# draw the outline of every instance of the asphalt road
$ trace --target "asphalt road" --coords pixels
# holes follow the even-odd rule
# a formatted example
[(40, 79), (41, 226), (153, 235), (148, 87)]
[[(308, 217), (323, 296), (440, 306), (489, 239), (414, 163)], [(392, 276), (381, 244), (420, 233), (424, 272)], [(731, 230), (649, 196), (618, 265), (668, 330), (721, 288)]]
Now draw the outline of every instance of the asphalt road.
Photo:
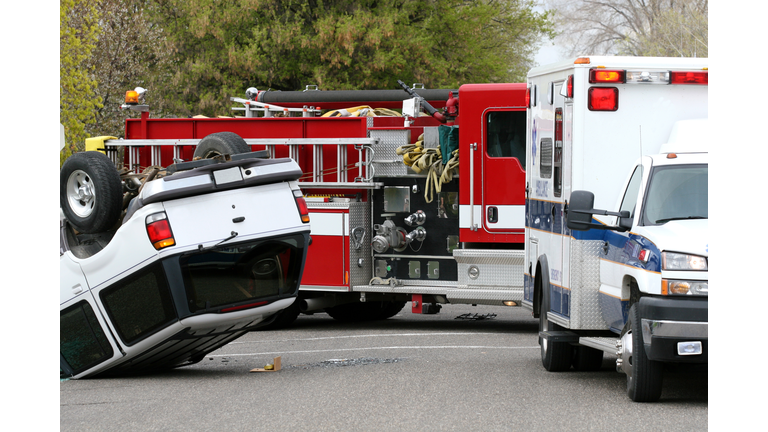
[[(192, 430), (257, 431), (429, 431), (449, 430), (604, 431), (627, 430), (664, 431), (695, 431), (708, 430), (708, 379), (706, 371), (666, 370), (661, 401), (650, 404), (632, 403), (625, 395), (625, 376), (615, 371), (615, 356), (605, 356), (602, 371), (549, 373), (541, 365), (537, 336), (537, 322), (522, 308), (447, 305), (438, 315), (415, 315), (407, 308), (390, 320), (361, 324), (342, 324), (324, 314), (299, 317), (291, 329), (251, 333), (212, 354), (196, 365), (142, 377), (61, 381), (60, 386), (60, 426), (62, 431), (107, 431), (111, 430), (172, 431)], [(261, 367), (281, 355), (282, 369), (277, 372), (249, 372)], [(465, 314), (486, 319), (456, 319)]]

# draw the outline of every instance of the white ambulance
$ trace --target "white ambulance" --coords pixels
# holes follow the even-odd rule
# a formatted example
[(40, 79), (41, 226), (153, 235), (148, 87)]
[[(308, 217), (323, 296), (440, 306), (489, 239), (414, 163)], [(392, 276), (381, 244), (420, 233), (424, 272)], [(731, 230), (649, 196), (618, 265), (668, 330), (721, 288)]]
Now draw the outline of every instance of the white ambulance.
[(627, 394), (634, 401), (656, 401), (661, 395), (664, 363), (707, 363), (708, 291), (708, 215), (707, 92), (708, 82), (707, 59), (628, 57), (582, 57), (531, 70), (527, 76), (532, 98), (528, 118), (524, 304), (540, 319), (541, 360), (548, 371), (599, 369), (604, 351), (618, 355), (617, 370), (627, 375)]

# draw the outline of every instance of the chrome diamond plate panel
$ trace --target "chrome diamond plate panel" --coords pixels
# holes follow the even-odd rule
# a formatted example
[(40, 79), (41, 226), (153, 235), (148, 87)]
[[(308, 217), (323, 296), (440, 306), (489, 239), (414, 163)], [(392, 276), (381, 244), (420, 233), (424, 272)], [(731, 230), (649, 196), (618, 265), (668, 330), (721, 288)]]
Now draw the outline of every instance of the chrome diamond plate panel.
[[(467, 249), (454, 249), (453, 255), (458, 265), (458, 281), (457, 288), (465, 290), (483, 290), (485, 298), (494, 295), (497, 300), (522, 300), (522, 293), (524, 282), (524, 251), (516, 250), (489, 250)], [(519, 290), (519, 297), (510, 297), (513, 293), (517, 295)]]
[(374, 149), (374, 155), (372, 161), (375, 172), (375, 177), (392, 177), (410, 175), (415, 174), (403, 162), (403, 157), (396, 154), (396, 148), (410, 143), (410, 130), (373, 130), (369, 132), (371, 138), (379, 138), (380, 142)]
[(600, 273), (599, 273), (603, 242), (598, 240), (572, 240), (570, 242), (570, 261), (571, 307), (570, 328), (583, 329), (609, 329), (608, 325), (603, 318), (599, 300)]
[[(370, 223), (370, 204), (367, 202), (351, 202), (349, 205), (349, 219), (350, 281), (350, 285), (367, 284), (371, 279), (373, 272), (371, 241), (372, 237)], [(363, 232), (362, 237), (356, 237), (355, 232)]]

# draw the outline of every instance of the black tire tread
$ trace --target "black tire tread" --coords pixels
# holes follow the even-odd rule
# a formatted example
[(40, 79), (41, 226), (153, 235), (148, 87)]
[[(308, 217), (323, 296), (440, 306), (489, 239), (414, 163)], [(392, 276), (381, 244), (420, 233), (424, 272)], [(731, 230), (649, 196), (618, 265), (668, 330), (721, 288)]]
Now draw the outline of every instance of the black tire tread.
[(630, 327), (632, 334), (632, 343), (633, 347), (632, 358), (632, 366), (633, 376), (627, 376), (627, 393), (631, 400), (638, 402), (653, 402), (658, 401), (661, 395), (663, 379), (663, 364), (659, 362), (653, 361), (648, 358), (644, 349), (642, 339), (642, 334), (637, 324), (641, 321), (638, 307), (634, 304), (629, 310)]
[[(110, 159), (102, 153), (93, 151), (73, 153), (63, 164), (60, 173), (60, 206), (66, 218), (75, 229), (82, 233), (92, 234), (106, 231), (114, 227), (119, 220), (122, 210), (122, 184), (118, 172)], [(77, 170), (81, 170), (87, 173), (91, 178), (95, 188), (96, 202), (93, 213), (85, 218), (77, 216), (69, 206), (66, 187), (70, 175)]]
[(198, 144), (193, 155), (194, 158), (202, 158), (211, 157), (209, 153), (214, 153), (215, 155), (224, 154), (234, 155), (235, 154), (247, 153), (252, 150), (242, 137), (232, 132), (218, 132), (205, 136)]

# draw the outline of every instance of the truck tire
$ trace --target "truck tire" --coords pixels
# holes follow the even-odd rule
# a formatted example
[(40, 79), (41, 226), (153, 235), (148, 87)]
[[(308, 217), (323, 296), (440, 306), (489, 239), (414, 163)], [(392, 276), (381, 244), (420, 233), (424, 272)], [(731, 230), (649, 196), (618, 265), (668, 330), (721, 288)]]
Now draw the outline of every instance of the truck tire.
[(572, 364), (574, 369), (578, 371), (596, 371), (602, 369), (603, 351), (585, 346), (575, 346), (573, 349), (573, 357)]
[(217, 132), (209, 135), (203, 138), (198, 144), (192, 157), (205, 159), (212, 158), (226, 154), (231, 155), (251, 152), (251, 148), (242, 137), (232, 132)]
[[(541, 349), (541, 357), (543, 366), (547, 371), (554, 372), (566, 371), (570, 369), (573, 355), (573, 348), (568, 342), (552, 342), (540, 337), (539, 341)], [(541, 273), (537, 274), (536, 283), (541, 285), (542, 302), (539, 319), (539, 331), (552, 330), (564, 330), (563, 328), (553, 323), (548, 321), (547, 313), (550, 309), (550, 296), (548, 290), (543, 288), (549, 285), (548, 281), (541, 276), (548, 273), (546, 266), (543, 262), (542, 265), (545, 269)]]
[(120, 216), (122, 209), (122, 185), (119, 174), (111, 160), (102, 153), (93, 151), (76, 153), (69, 157), (62, 166), (60, 173), (60, 205), (65, 217), (78, 232), (91, 234), (103, 232), (115, 226)]
[(298, 298), (292, 305), (285, 309), (279, 312), (277, 318), (271, 323), (263, 327), (258, 328), (257, 330), (277, 330), (285, 328), (291, 325), (297, 318), (300, 313), (299, 304)]
[(405, 306), (405, 302), (370, 301), (363, 303), (349, 303), (331, 307), (325, 309), (326, 313), (334, 319), (345, 322), (356, 322), (380, 320), (387, 319), (397, 314)]
[(633, 305), (630, 309), (629, 314), (630, 324), (629, 329), (622, 337), (623, 361), (623, 369), (627, 376), (627, 394), (634, 402), (655, 402), (660, 398), (663, 379), (663, 364), (648, 359), (643, 344), (642, 333), (640, 329), (640, 317), (637, 305)]
[(371, 319), (377, 320), (381, 320), (390, 318), (398, 314), (405, 306), (406, 302), (402, 301), (385, 301), (383, 302), (375, 302), (377, 303), (381, 303), (380, 307), (373, 313), (374, 317)]

